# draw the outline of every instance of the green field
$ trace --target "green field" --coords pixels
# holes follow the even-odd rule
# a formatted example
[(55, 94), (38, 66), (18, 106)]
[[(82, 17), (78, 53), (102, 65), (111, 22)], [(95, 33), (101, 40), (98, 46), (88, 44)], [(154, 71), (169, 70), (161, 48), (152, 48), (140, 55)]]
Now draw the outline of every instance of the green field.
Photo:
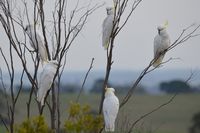
[[(143, 120), (138, 123), (135, 130), (141, 130), (146, 133), (188, 133), (188, 128), (192, 125), (191, 120), (193, 115), (199, 111), (200, 111), (200, 94), (188, 94), (186, 95), (180, 94), (169, 104), (163, 108), (156, 112), (152, 114)], [(138, 119), (141, 115), (150, 111), (156, 107), (170, 99), (171, 95), (154, 96), (150, 95), (134, 95), (130, 100), (127, 105), (122, 108), (119, 113), (116, 124), (116, 127), (118, 131), (124, 130), (129, 124)], [(26, 118), (26, 103), (28, 96), (27, 94), (21, 94), (19, 100), (17, 104), (16, 115), (16, 122), (19, 123)], [(62, 122), (67, 118), (67, 108), (69, 105), (70, 101), (74, 101), (76, 97), (76, 94), (61, 94), (61, 109), (60, 109)], [(99, 105), (100, 95), (94, 94), (81, 95), (80, 100), (82, 104), (89, 104), (92, 108), (93, 111), (97, 111)], [(38, 110), (35, 104), (31, 104), (31, 115), (34, 116), (38, 114)], [(50, 114), (46, 109), (44, 114), (45, 114), (48, 122)], [(4, 131), (3, 127), (0, 127), (0, 132)], [(121, 100), (122, 95), (119, 96)]]

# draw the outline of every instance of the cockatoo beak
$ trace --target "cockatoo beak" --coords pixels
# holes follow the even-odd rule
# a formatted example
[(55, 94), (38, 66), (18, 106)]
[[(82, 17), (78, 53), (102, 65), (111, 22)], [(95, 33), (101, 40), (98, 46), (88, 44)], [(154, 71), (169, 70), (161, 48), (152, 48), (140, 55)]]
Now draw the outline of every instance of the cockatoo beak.
[(109, 90), (108, 89), (107, 85), (106, 84), (105, 91)]
[(28, 30), (28, 26), (26, 26), (24, 30), (27, 31)]

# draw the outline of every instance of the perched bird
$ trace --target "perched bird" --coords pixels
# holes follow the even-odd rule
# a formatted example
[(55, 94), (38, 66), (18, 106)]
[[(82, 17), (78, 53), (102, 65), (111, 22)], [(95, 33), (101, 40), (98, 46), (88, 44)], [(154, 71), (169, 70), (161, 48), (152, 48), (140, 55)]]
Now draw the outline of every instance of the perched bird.
[(153, 66), (155, 67), (159, 66), (163, 59), (165, 55), (165, 51), (170, 45), (170, 38), (166, 30), (168, 23), (169, 22), (165, 22), (165, 24), (157, 27), (158, 33), (154, 39), (154, 56), (155, 62), (154, 60)]
[(111, 33), (113, 28), (114, 14), (114, 8), (112, 7), (108, 7), (106, 8), (107, 12), (107, 17), (104, 19), (102, 27), (103, 28), (102, 33), (102, 44), (105, 50), (108, 48), (110, 40)]
[(115, 92), (114, 88), (106, 88), (105, 97), (104, 101), (103, 102), (103, 112), (105, 124), (105, 131), (113, 132), (115, 129), (115, 120), (117, 116), (119, 108), (119, 101), (117, 97), (115, 96), (114, 92)]
[(36, 33), (35, 34), (34, 27), (33, 25), (27, 25), (25, 29), (25, 30), (29, 37), (30, 41), (29, 40), (30, 44), (35, 51), (38, 50), (41, 61), (42, 59), (42, 64), (43, 64), (48, 61), (48, 58), (46, 48), (44, 45), (44, 40), (43, 38), (37, 30), (36, 29)]
[(47, 65), (46, 63), (45, 65), (42, 72), (40, 76), (38, 87), (37, 96), (37, 101), (40, 102), (41, 106), (43, 106), (45, 101), (44, 100), (45, 97), (49, 89), (50, 89), (53, 82), (53, 79), (56, 73), (58, 66), (58, 62), (55, 60), (50, 60), (52, 61), (48, 61)]

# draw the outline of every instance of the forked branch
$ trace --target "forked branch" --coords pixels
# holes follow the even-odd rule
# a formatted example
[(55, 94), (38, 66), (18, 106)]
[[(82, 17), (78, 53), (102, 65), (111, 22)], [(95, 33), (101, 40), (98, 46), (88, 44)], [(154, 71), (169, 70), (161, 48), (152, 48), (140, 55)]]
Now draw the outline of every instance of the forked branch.
[[(164, 54), (169, 51), (173, 49), (179, 45), (184, 43), (186, 41), (190, 39), (199, 35), (200, 34), (196, 34), (196, 32), (200, 27), (200, 25), (199, 25), (195, 27), (193, 26), (195, 25), (192, 25), (183, 30), (175, 41), (164, 51), (159, 54), (161, 55), (151, 60), (147, 67), (142, 71), (137, 79), (133, 84), (131, 88), (129, 90), (125, 97), (123, 99), (120, 105), (120, 108), (124, 106), (128, 101), (132, 95), (135, 89), (139, 83), (143, 78), (145, 75), (153, 71), (157, 68), (161, 66), (160, 65), (155, 68), (151, 68), (151, 67), (156, 60), (163, 54)], [(187, 30), (189, 30), (191, 31), (187, 34), (184, 33), (189, 31)], [(195, 28), (193, 29), (190, 28)], [(169, 61), (165, 62), (166, 63)]]

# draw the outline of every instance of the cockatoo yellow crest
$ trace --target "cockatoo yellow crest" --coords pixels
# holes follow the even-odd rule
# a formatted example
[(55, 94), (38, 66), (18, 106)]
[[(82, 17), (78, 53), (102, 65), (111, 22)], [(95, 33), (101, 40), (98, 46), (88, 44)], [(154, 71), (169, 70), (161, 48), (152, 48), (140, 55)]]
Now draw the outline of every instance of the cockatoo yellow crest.
[(166, 20), (164, 24), (164, 27), (167, 28), (169, 24), (167, 20)]

